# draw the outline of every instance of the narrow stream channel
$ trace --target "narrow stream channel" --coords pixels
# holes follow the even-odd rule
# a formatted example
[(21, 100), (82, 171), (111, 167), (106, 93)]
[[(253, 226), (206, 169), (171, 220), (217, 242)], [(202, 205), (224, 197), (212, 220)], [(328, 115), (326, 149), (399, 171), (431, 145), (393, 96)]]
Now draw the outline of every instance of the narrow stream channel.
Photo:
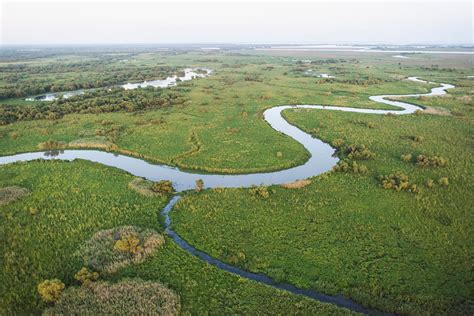
[[(183, 171), (178, 168), (164, 165), (153, 164), (137, 158), (95, 150), (68, 150), (52, 152), (33, 152), (0, 157), (0, 165), (23, 161), (30, 161), (40, 159), (54, 159), (70, 161), (77, 159), (83, 159), (121, 169), (134, 175), (154, 181), (165, 180), (171, 180), (177, 192), (194, 189), (196, 180), (203, 179), (206, 188), (225, 187), (250, 187), (254, 185), (270, 185), (286, 183), (319, 175), (332, 169), (338, 161), (334, 148), (320, 140), (315, 138), (289, 123), (282, 117), (281, 112), (285, 110), (298, 108), (340, 111), (383, 115), (390, 114), (399, 115), (410, 114), (423, 109), (415, 105), (404, 102), (387, 100), (392, 97), (438, 96), (445, 94), (447, 89), (455, 88), (453, 84), (442, 84), (426, 94), (388, 95), (371, 96), (369, 100), (398, 107), (403, 110), (385, 110), (315, 105), (286, 105), (278, 106), (268, 109), (264, 113), (264, 118), (273, 129), (290, 137), (302, 144), (311, 155), (308, 161), (301, 165), (289, 169), (273, 172), (236, 175), (202, 174)], [(223, 262), (195, 248), (189, 244), (173, 231), (169, 214), (181, 197), (179, 195), (172, 198), (161, 213), (165, 219), (166, 233), (184, 250), (206, 262), (221, 269), (270, 286), (319, 301), (329, 303), (358, 312), (368, 314), (386, 314), (381, 312), (364, 307), (348, 298), (339, 295), (335, 296), (319, 293), (315, 291), (298, 288), (290, 284), (276, 282), (267, 275), (249, 272)], [(410, 77), (409, 80), (420, 83), (428, 83), (415, 77)]]

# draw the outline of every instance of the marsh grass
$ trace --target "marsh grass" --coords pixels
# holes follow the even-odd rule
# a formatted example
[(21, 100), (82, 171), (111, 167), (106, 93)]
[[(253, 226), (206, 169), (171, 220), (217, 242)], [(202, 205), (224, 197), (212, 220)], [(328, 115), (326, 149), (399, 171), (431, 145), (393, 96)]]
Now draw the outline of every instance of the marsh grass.
[(0, 249), (2, 264), (0, 268), (0, 278), (2, 282), (0, 289), (0, 315), (19, 314), (38, 314), (44, 307), (37, 292), (36, 285), (46, 279), (58, 278), (67, 285), (76, 283), (73, 276), (84, 264), (73, 254), (97, 231), (125, 225), (134, 225), (148, 229), (160, 230), (156, 218), (156, 210), (164, 206), (166, 201), (166, 197), (145, 198), (127, 188), (127, 184), (134, 178), (113, 168), (107, 168), (100, 165), (79, 160), (73, 162), (39, 161), (0, 166), (0, 187), (18, 186), (28, 190), (29, 194), (14, 202), (0, 207), (2, 216), (0, 231), (1, 238)]
[[(157, 196), (152, 198), (144, 197), (127, 188), (127, 184), (134, 179), (129, 175), (115, 169), (79, 160), (73, 162), (51, 161), (39, 161), (0, 166), (0, 185), (4, 187), (16, 185), (27, 188), (31, 193), (16, 202), (1, 206), (2, 220), (0, 234), (5, 241), (0, 244), (0, 252), (3, 260), (0, 269), (0, 315), (13, 315), (40, 314), (42, 310), (49, 306), (42, 302), (37, 291), (37, 285), (47, 279), (57, 278), (62, 280), (67, 287), (63, 303), (46, 312), (72, 314), (77, 310), (88, 309), (85, 305), (77, 306), (82, 301), (74, 293), (92, 299), (90, 307), (97, 303), (94, 297), (90, 297), (89, 290), (76, 288), (77, 281), (74, 277), (84, 266), (82, 259), (74, 254), (98, 231), (125, 225), (130, 225), (160, 231), (156, 213), (164, 207), (167, 197)], [(301, 314), (352, 315), (348, 310), (321, 303), (243, 279), (204, 263), (199, 259), (186, 252), (169, 240), (161, 247), (156, 255), (150, 256), (138, 265), (133, 264), (123, 267), (112, 275), (100, 274), (102, 280), (114, 283), (120, 282), (124, 277), (139, 277), (144, 280), (165, 284), (183, 297), (182, 306), (183, 314), (290, 314), (296, 311)], [(124, 296), (125, 311), (135, 310), (142, 311), (142, 306), (134, 306)], [(115, 246), (115, 239), (109, 243), (109, 250)], [(134, 295), (132, 290), (126, 295)], [(87, 266), (89, 271), (97, 272)], [(113, 310), (114, 314), (123, 314)]]
[(126, 279), (116, 283), (102, 282), (104, 281), (90, 283), (86, 286), (78, 287), (71, 287), (66, 289), (54, 306), (47, 309), (43, 312), (43, 315), (164, 315), (168, 316), (175, 315), (179, 315), (181, 305), (179, 295), (158, 282), (146, 281), (138, 279)]
[(128, 185), (128, 188), (144, 196), (151, 197), (161, 196), (161, 194), (152, 190), (152, 188), (153, 182), (142, 178), (136, 177), (138, 178), (134, 178)]
[(305, 187), (311, 184), (311, 180), (307, 179), (303, 180), (298, 180), (293, 182), (287, 183), (285, 183), (281, 185), (283, 188), (292, 189), (297, 189)]
[[(368, 169), (365, 177), (349, 172), (331, 172), (311, 179), (311, 184), (298, 190), (287, 190), (278, 186), (267, 188), (272, 194), (266, 199), (257, 198), (247, 189), (208, 190), (197, 195), (189, 194), (179, 201), (171, 216), (177, 233), (198, 248), (229, 263), (238, 252), (245, 252), (245, 260), (236, 263), (243, 268), (255, 272), (263, 272), (278, 280), (334, 294), (344, 293), (358, 301), (389, 312), (412, 315), (427, 313), (438, 314), (472, 314), (470, 278), (472, 274), (472, 259), (465, 250), (473, 248), (470, 228), (473, 224), (472, 202), (473, 162), (471, 135), (473, 131), (470, 106), (454, 102), (450, 105), (466, 116), (380, 116), (322, 111), (291, 110), (283, 112), (283, 116), (291, 123), (329, 143), (334, 142), (340, 149), (338, 153), (343, 160), (348, 159), (343, 144), (363, 144), (375, 155), (362, 162)], [(414, 157), (421, 153), (426, 157), (440, 157), (449, 162), (442, 167), (417, 167)], [(384, 190), (378, 175), (384, 175), (393, 188)], [(400, 158), (405, 153), (412, 153), (411, 163), (403, 162)], [(439, 185), (438, 180), (449, 177), (448, 186)], [(434, 179), (432, 189), (425, 187), (426, 179)], [(372, 122), (377, 128), (368, 128), (363, 122)], [(397, 180), (397, 171), (407, 176)], [(429, 99), (429, 103), (448, 102)], [(451, 92), (458, 94), (457, 88)]]
[(23, 197), (28, 194), (28, 190), (25, 188), (18, 186), (8, 186), (6, 187), (0, 188), (0, 206), (6, 205), (15, 201), (22, 198)]
[(76, 255), (82, 259), (85, 265), (101, 273), (111, 274), (115, 272), (119, 269), (131, 264), (137, 264), (142, 262), (165, 243), (164, 237), (153, 230), (146, 229), (142, 229), (132, 226), (125, 226), (117, 228), (96, 232), (91, 239), (84, 244), (76, 254)]
[[(387, 94), (426, 93), (431, 86), (414, 84), (401, 79), (414, 73), (434, 81), (454, 83), (458, 87), (449, 91), (451, 97), (415, 99), (409, 97), (408, 102), (450, 110), (452, 116), (427, 115), (396, 117), (322, 111), (289, 111), (282, 113), (291, 123), (328, 142), (366, 145), (376, 156), (363, 162), (368, 168), (367, 176), (334, 172), (312, 179), (312, 183), (295, 191), (271, 186), (269, 198), (259, 198), (246, 189), (219, 189), (188, 193), (171, 213), (176, 231), (192, 244), (216, 257), (255, 272), (265, 272), (275, 279), (333, 294), (344, 294), (370, 306), (402, 314), (472, 314), (472, 291), (469, 281), (472, 277), (472, 178), (472, 150), (473, 81), (462, 79), (473, 64), (460, 57), (433, 56), (408, 60), (397, 66), (390, 57), (357, 56), (324, 69), (327, 57), (313, 57), (324, 72), (336, 74), (338, 80), (321, 80), (302, 76), (292, 70), (301, 66), (290, 56), (221, 53), (211, 54), (181, 53), (136, 54), (132, 63), (145, 68), (163, 60), (171, 66), (206, 65), (216, 70), (213, 76), (175, 88), (188, 102), (136, 112), (133, 104), (127, 104), (132, 112), (73, 114), (51, 120), (23, 121), (0, 127), (0, 148), (2, 155), (35, 150), (38, 143), (54, 140), (68, 144), (76, 139), (105, 137), (119, 147), (116, 151), (152, 161), (184, 166), (188, 169), (215, 172), (241, 173), (282, 169), (302, 163), (309, 157), (303, 146), (271, 129), (261, 118), (264, 108), (282, 104), (324, 104), (370, 108), (392, 108), (368, 100), (368, 95)], [(159, 230), (156, 211), (165, 205), (165, 197), (146, 198), (126, 188), (132, 177), (116, 170), (81, 161), (60, 163), (50, 161), (0, 166), (0, 185), (26, 187), (31, 193), (22, 199), (2, 207), (1, 233), (5, 240), (0, 246), (2, 256), (0, 314), (38, 314), (44, 306), (39, 300), (35, 285), (43, 280), (58, 277), (68, 284), (77, 283), (72, 277), (84, 264), (72, 254), (97, 231), (127, 225)], [(345, 314), (347, 310), (309, 300), (242, 279), (205, 264), (170, 242), (139, 265), (129, 265), (107, 277), (117, 282), (123, 277), (136, 276), (166, 283), (183, 297), (183, 314)], [(382, 189), (377, 179), (378, 174), (393, 174), (397, 169), (410, 176), (410, 181), (419, 186), (429, 179), (449, 178), (449, 186), (436, 185), (416, 195)], [(400, 155), (410, 153), (445, 157), (450, 163), (443, 168), (421, 168), (400, 161)], [(56, 81), (55, 74), (45, 70), (34, 76), (49, 83)], [(55, 56), (48, 59), (31, 60), (32, 64), (60, 63)], [(22, 107), (27, 101), (1, 100)], [(424, 137), (422, 142), (410, 139), (413, 135)], [(197, 139), (200, 145), (199, 151), (193, 151)], [(83, 56), (67, 57), (79, 61)]]
[(107, 150), (107, 151), (118, 150), (118, 149), (117, 145), (110, 141), (108, 141), (106, 137), (102, 136), (98, 136), (94, 137), (88, 138), (83, 138), (75, 140), (72, 141), (68, 143), (67, 147), (72, 148), (93, 148)]

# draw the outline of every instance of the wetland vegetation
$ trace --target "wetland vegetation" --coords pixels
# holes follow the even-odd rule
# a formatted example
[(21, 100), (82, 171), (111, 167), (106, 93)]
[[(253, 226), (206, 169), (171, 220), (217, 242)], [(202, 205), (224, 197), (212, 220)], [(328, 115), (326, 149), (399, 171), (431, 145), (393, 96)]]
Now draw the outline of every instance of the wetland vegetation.
[[(390, 54), (335, 53), (329, 58), (313, 51), (302, 57), (286, 52), (258, 52), (250, 49), (209, 52), (178, 50), (166, 52), (143, 50), (106, 51), (45, 51), (16, 54), (5, 53), (0, 60), (0, 152), (2, 156), (31, 151), (72, 148), (97, 148), (205, 173), (241, 173), (274, 171), (300, 165), (309, 158), (304, 146), (272, 129), (262, 118), (264, 109), (284, 104), (316, 104), (379, 109), (396, 108), (368, 100), (370, 95), (426, 93), (438, 84), (406, 81), (412, 75), (432, 82), (456, 84), (445, 97), (410, 97), (403, 100), (429, 109), (411, 116), (377, 115), (307, 109), (287, 109), (282, 116), (293, 125), (335, 147), (340, 161), (331, 172), (285, 185), (234, 189), (225, 188), (205, 189), (206, 182), (197, 180), (195, 189), (186, 192), (170, 214), (173, 229), (191, 245), (224, 262), (252, 272), (263, 273), (278, 281), (328, 294), (341, 294), (375, 310), (403, 314), (473, 314), (474, 275), (472, 271), (473, 233), (473, 115), (474, 80), (466, 77), (473, 73), (472, 57), (416, 54), (407, 59), (393, 59)], [(126, 311), (138, 314), (145, 302), (155, 302), (162, 313), (263, 314), (351, 314), (349, 310), (279, 290), (232, 274), (205, 263), (178, 247), (163, 231), (163, 218), (158, 215), (173, 195), (172, 183), (164, 181), (154, 183), (99, 164), (79, 160), (71, 162), (39, 161), (0, 165), (0, 252), (2, 256), (0, 314), (68, 313), (87, 301), (92, 312), (113, 313), (124, 308), (120, 302), (125, 298), (133, 302)], [(57, 101), (24, 101), (25, 96), (48, 92), (101, 87), (134, 81), (161, 79), (190, 67), (212, 68), (212, 76), (183, 82), (171, 88), (101, 89)], [(113, 298), (108, 306), (99, 300), (104, 294)], [(319, 77), (312, 74), (331, 74), (334, 78)]]

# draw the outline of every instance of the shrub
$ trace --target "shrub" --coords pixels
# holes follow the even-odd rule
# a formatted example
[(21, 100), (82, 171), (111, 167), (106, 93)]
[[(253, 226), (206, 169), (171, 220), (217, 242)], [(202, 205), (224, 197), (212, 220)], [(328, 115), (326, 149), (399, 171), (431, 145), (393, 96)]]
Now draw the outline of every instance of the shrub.
[(443, 177), (439, 179), (438, 182), (441, 186), (447, 186), (449, 185), (449, 181), (448, 177)]
[(262, 198), (268, 198), (269, 196), (269, 192), (267, 188), (268, 187), (261, 186), (259, 187), (254, 187), (250, 189), (250, 191), (254, 196)]
[(332, 146), (336, 148), (340, 148), (344, 143), (344, 140), (340, 139), (336, 139), (332, 141), (331, 144)]
[(431, 189), (431, 187), (432, 189), (434, 185), (434, 181), (431, 179), (427, 179), (425, 183), (425, 185), (426, 187)]
[(409, 191), (415, 193), (419, 193), (419, 190), (417, 185), (415, 184), (411, 184), (408, 190)]
[(202, 179), (198, 179), (197, 181), (196, 179), (196, 184), (195, 188), (196, 192), (200, 192), (204, 187), (204, 181)]
[(368, 172), (368, 168), (364, 165), (358, 163), (354, 161), (350, 162), (350, 161), (341, 160), (337, 165), (333, 167), (333, 170), (338, 172), (342, 172), (349, 173), (349, 172), (359, 174), (364, 174)]
[(447, 165), (447, 160), (441, 157), (436, 156), (430, 157), (423, 155), (418, 155), (416, 159), (417, 160), (416, 165), (420, 167), (429, 167), (427, 166), (434, 167), (441, 167)]
[(143, 248), (140, 244), (140, 240), (139, 235), (135, 232), (131, 231), (133, 232), (125, 232), (121, 234), (120, 239), (117, 240), (113, 248), (123, 252), (128, 252), (135, 255), (136, 254), (142, 253), (144, 249)]
[(161, 247), (165, 242), (164, 237), (153, 230), (143, 229), (133, 226), (125, 226), (107, 230), (99, 231), (77, 251), (76, 255), (82, 258), (85, 266), (99, 272), (112, 273), (123, 267), (127, 266), (134, 263), (139, 263), (143, 261), (157, 249)]
[(356, 160), (367, 160), (372, 158), (376, 155), (370, 151), (365, 145), (350, 145), (345, 148), (345, 154), (346, 152), (348, 158)]
[(40, 143), (37, 146), (38, 149), (42, 150), (57, 149), (61, 149), (66, 147), (66, 143), (60, 141), (52, 140), (48, 140), (48, 141)]
[(424, 139), (424, 137), (422, 136), (412, 136), (412, 140), (416, 142), (422, 142)]
[(99, 277), (99, 273), (90, 270), (86, 267), (84, 267), (75, 274), (74, 278), (81, 283), (81, 284), (86, 285), (90, 284), (92, 282), (97, 281)]
[(51, 280), (46, 280), (38, 284), (37, 289), (43, 301), (48, 303), (55, 302), (60, 298), (61, 294), (65, 287), (64, 283), (61, 280), (57, 279), (53, 279)]
[(418, 194), (419, 190), (415, 183), (410, 185), (408, 176), (400, 172), (396, 172), (398, 173), (387, 175), (378, 176), (381, 183), (381, 186), (385, 189), (392, 189), (398, 192), (403, 190), (413, 192)]
[(161, 181), (153, 183), (151, 186), (151, 190), (154, 192), (161, 194), (163, 194), (172, 193), (174, 190), (172, 184), (172, 182), (168, 180), (161, 180)]
[(178, 315), (180, 310), (180, 300), (177, 294), (160, 283), (151, 281), (145, 281), (138, 279), (125, 279), (116, 283), (100, 282), (95, 282), (86, 287), (69, 287), (63, 294), (60, 299), (54, 306), (49, 308), (44, 311), (43, 315)]
[(278, 151), (276, 155), (278, 159), (279, 158), (282, 158), (283, 157), (283, 153), (279, 151)]
[(401, 156), (401, 160), (405, 162), (408, 162), (412, 160), (412, 155), (410, 154), (402, 154)]

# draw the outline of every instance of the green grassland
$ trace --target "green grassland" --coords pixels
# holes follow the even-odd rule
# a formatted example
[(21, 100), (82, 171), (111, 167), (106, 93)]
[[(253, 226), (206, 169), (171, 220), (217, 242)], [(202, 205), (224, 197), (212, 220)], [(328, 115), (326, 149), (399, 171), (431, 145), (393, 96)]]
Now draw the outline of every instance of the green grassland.
[[(303, 146), (273, 130), (261, 117), (265, 108), (285, 104), (324, 104), (370, 108), (391, 108), (369, 101), (369, 95), (423, 93), (435, 86), (402, 80), (408, 76), (457, 85), (446, 96), (433, 98), (408, 98), (409, 102), (450, 111), (450, 116), (427, 115), (383, 116), (313, 110), (288, 110), (283, 114), (289, 122), (328, 142), (340, 139), (346, 144), (366, 145), (375, 155), (373, 159), (357, 162), (368, 167), (367, 174), (331, 172), (312, 179), (311, 185), (298, 189), (287, 189), (277, 186), (269, 187), (269, 198), (257, 197), (247, 189), (218, 189), (186, 193), (171, 214), (175, 230), (189, 243), (219, 259), (255, 272), (263, 272), (278, 280), (330, 294), (344, 294), (369, 307), (404, 314), (473, 314), (474, 276), (472, 271), (473, 233), (473, 114), (474, 80), (465, 77), (473, 74), (472, 58), (418, 54), (409, 59), (399, 60), (384, 54), (298, 53), (238, 52), (208, 53), (187, 52), (106, 54), (60, 54), (0, 62), (0, 90), (6, 88), (2, 67), (17, 65), (28, 68), (20, 81), (62, 85), (72, 81), (85, 82), (97, 76), (94, 72), (51, 72), (47, 66), (51, 63), (89, 67), (100, 64), (102, 70), (134, 73), (148, 67), (163, 66), (181, 69), (188, 67), (207, 67), (214, 71), (210, 77), (194, 80), (169, 89), (186, 101), (182, 104), (132, 112), (69, 114), (53, 120), (23, 120), (0, 126), (0, 156), (38, 150), (38, 144), (51, 140), (67, 143), (87, 139), (114, 145), (111, 150), (189, 169), (207, 172), (242, 173), (283, 169), (303, 163), (309, 157)], [(36, 285), (44, 279), (60, 278), (69, 286), (77, 285), (72, 276), (82, 267), (74, 252), (97, 231), (124, 225), (133, 225), (163, 231), (156, 218), (169, 197), (143, 197), (126, 187), (133, 177), (120, 171), (84, 161), (70, 162), (34, 162), (0, 166), (0, 187), (17, 185), (28, 189), (30, 193), (17, 201), (0, 207), (0, 245), (1, 261), (0, 314), (38, 314), (45, 308), (36, 291)], [(141, 264), (127, 267), (105, 278), (112, 282), (131, 277), (162, 282), (180, 295), (183, 314), (343, 314), (346, 310), (273, 289), (219, 270), (186, 253), (168, 239), (165, 246)], [(403, 171), (419, 189), (419, 193), (383, 189), (377, 177)], [(413, 160), (420, 154), (445, 158), (449, 162), (444, 167), (418, 167)], [(9, 98), (0, 100), (0, 113), (3, 106), (41, 107), (41, 103)], [(333, 79), (318, 78), (304, 74), (307, 69), (337, 76)], [(412, 162), (405, 162), (400, 159), (403, 154), (413, 154)], [(437, 184), (442, 177), (449, 177), (449, 186)], [(428, 179), (434, 180), (434, 188), (424, 186)], [(32, 69), (42, 69), (32, 76)]]
[[(38, 314), (47, 305), (41, 302), (35, 286), (44, 279), (60, 278), (67, 286), (78, 286), (73, 276), (83, 265), (74, 254), (95, 232), (123, 225), (130, 225), (161, 230), (158, 220), (158, 213), (165, 204), (167, 197), (143, 197), (126, 187), (133, 177), (118, 170), (83, 161), (69, 162), (40, 162), (22, 163), (0, 167), (0, 187), (15, 185), (27, 188), (30, 194), (13, 203), (1, 207), (0, 248), (2, 259), (0, 298), (0, 314)], [(126, 268), (116, 274), (103, 276), (115, 282), (125, 276), (139, 276), (143, 279), (160, 281), (180, 293), (183, 313), (292, 313), (298, 311), (305, 314), (351, 314), (346, 310), (317, 302), (249, 281), (219, 270), (201, 261), (177, 247), (168, 239), (165, 246), (142, 264)]]
[[(331, 293), (344, 293), (366, 304), (384, 310), (407, 314), (432, 313), (448, 313), (463, 314), (472, 312), (473, 276), (471, 268), (472, 228), (474, 218), (472, 213), (473, 147), (472, 103), (466, 102), (473, 92), (473, 82), (463, 81), (464, 86), (453, 90), (448, 97), (413, 99), (409, 101), (426, 106), (436, 106), (455, 111), (456, 116), (418, 115), (395, 117), (311, 110), (288, 110), (283, 115), (292, 123), (328, 142), (341, 138), (347, 144), (364, 144), (376, 155), (374, 159), (362, 162), (370, 171), (365, 175), (334, 172), (315, 178), (310, 186), (297, 190), (272, 187), (273, 192), (268, 199), (258, 199), (247, 189), (233, 189), (211, 190), (198, 194), (190, 194), (180, 201), (172, 215), (176, 231), (193, 245), (227, 262), (231, 262), (251, 271), (267, 273), (276, 279)], [(421, 190), (418, 194), (383, 189), (377, 177), (403, 171)], [(412, 162), (403, 162), (399, 156), (408, 153), (416, 155), (440, 156), (449, 160), (446, 167), (418, 167)], [(436, 186), (430, 190), (423, 185), (429, 179), (437, 180), (443, 177), (449, 177), (449, 187)], [(419, 143), (412, 139), (419, 135), (423, 140)], [(238, 259), (238, 253), (244, 253), (243, 260)]]
[[(320, 64), (302, 64), (292, 58), (270, 57), (239, 55), (218, 55), (206, 58), (199, 54), (184, 54), (175, 56), (154, 56), (156, 62), (175, 67), (195, 66), (208, 67), (215, 71), (211, 77), (184, 83), (181, 87), (173, 88), (188, 101), (178, 107), (131, 113), (109, 113), (89, 115), (68, 115), (60, 121), (24, 121), (0, 127), (0, 147), (3, 154), (36, 150), (37, 144), (48, 140), (71, 141), (103, 134), (116, 145), (119, 152), (144, 156), (150, 160), (191, 169), (214, 172), (241, 173), (276, 170), (290, 167), (301, 163), (307, 159), (307, 154), (302, 146), (289, 139), (274, 132), (262, 119), (261, 114), (265, 108), (277, 105), (311, 103), (373, 108), (390, 108), (367, 100), (370, 95), (389, 93), (398, 94), (427, 92), (432, 85), (417, 84), (400, 79), (415, 74), (423, 76), (429, 72), (421, 67), (403, 67), (396, 65), (377, 66), (354, 59), (336, 59)], [(442, 80), (457, 83), (463, 70), (452, 69), (449, 73), (439, 69), (430, 70), (430, 80)], [(336, 75), (337, 79), (324, 79), (304, 76), (304, 68)], [(143, 64), (150, 63), (151, 55), (147, 54), (135, 57)], [(282, 156), (277, 157), (277, 152), (281, 152)]]

